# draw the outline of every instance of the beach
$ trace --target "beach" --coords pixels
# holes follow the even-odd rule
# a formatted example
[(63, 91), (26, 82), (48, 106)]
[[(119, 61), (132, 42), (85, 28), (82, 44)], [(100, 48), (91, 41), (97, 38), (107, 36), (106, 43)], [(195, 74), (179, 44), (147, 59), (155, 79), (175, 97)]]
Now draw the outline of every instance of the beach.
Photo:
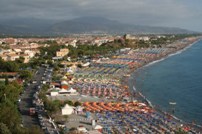
[[(177, 102), (175, 116), (182, 120), (181, 122), (187, 123), (192, 125), (202, 127), (198, 124), (201, 124), (200, 111), (200, 106), (198, 103), (199, 100), (197, 94), (194, 94), (195, 92), (199, 94), (200, 89), (200, 85), (198, 81), (200, 78), (200, 74), (198, 68), (200, 68), (200, 64), (197, 62), (200, 57), (200, 52), (201, 42), (199, 38), (199, 42), (195, 42), (183, 49), (179, 51), (174, 54), (169, 55), (169, 57), (174, 56), (157, 64), (153, 64), (146, 67), (139, 70), (138, 75), (142, 77), (141, 79), (144, 79), (144, 86), (140, 86), (140, 80), (135, 84), (138, 85), (137, 89), (141, 88), (141, 92), (146, 96), (153, 102), (156, 102), (152, 105), (156, 105), (160, 104), (160, 106), (156, 106), (165, 112), (169, 111), (169, 101)], [(161, 80), (161, 83), (158, 82), (160, 78), (165, 77), (166, 75), (166, 80)], [(170, 96), (163, 97), (159, 94), (166, 94)], [(156, 94), (160, 99), (156, 99), (155, 98)], [(172, 56), (177, 54), (181, 55)], [(145, 71), (148, 74), (144, 74)], [(160, 103), (159, 100), (163, 100)], [(185, 52), (188, 48), (190, 49)], [(174, 70), (171, 68), (175, 68)], [(159, 87), (156, 85), (160, 85)], [(196, 44), (193, 46), (191, 45)], [(172, 112), (167, 112), (170, 113)]]
[[(72, 86), (79, 94), (77, 98), (83, 102), (84, 112), (89, 112), (93, 114), (93, 119), (97, 121), (97, 124), (103, 126), (103, 133), (113, 132), (124, 133), (129, 132), (136, 131), (140, 133), (173, 133), (180, 129), (182, 129), (188, 132), (197, 130), (189, 124), (178, 119), (172, 115), (167, 113), (161, 109), (156, 108), (150, 101), (141, 91), (136, 89), (136, 85), (129, 83), (132, 74), (137, 71), (145, 67), (147, 67), (165, 59), (173, 55), (180, 53), (200, 39), (199, 37), (193, 37), (177, 41), (164, 47), (160, 48), (144, 48), (136, 50), (131, 50), (123, 51), (115, 56), (111, 58), (102, 58), (95, 61), (91, 63), (89, 67), (85, 67), (78, 70), (74, 75), (74, 80)], [(81, 99), (86, 95), (85, 100)], [(96, 101), (90, 98), (96, 98)], [(82, 97), (79, 99), (79, 95)]]

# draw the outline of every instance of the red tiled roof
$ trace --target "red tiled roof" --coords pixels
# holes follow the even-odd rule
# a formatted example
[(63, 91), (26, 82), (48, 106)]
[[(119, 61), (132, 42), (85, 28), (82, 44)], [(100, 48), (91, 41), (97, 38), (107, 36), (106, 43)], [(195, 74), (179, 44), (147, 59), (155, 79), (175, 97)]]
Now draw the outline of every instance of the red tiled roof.
[(0, 72), (0, 75), (17, 75), (17, 72)]

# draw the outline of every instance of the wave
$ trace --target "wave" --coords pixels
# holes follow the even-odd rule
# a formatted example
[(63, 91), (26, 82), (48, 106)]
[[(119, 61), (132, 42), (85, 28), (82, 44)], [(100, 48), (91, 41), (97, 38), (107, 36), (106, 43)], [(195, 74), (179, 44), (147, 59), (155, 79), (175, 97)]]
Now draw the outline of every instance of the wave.
[(166, 59), (167, 58), (161, 58), (161, 59), (153, 61), (145, 65), (144, 67), (147, 67), (159, 62), (160, 62)]
[(136, 92), (137, 91), (134, 85), (133, 87), (133, 90)]
[(166, 58), (176, 55), (180, 54), (186, 50), (188, 49), (195, 44), (201, 40), (198, 40), (190, 44), (186, 47), (174, 53), (168, 55)]
[(150, 107), (154, 108), (152, 104), (142, 93), (137, 91), (134, 85), (133, 88), (134, 92), (137, 92), (146, 102)]

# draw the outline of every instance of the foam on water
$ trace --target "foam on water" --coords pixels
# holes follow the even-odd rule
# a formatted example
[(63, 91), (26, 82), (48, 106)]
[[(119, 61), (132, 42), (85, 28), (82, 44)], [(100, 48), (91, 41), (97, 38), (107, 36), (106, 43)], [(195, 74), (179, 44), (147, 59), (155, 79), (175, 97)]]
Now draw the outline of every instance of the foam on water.
[(151, 62), (143, 67), (147, 67), (154, 64), (162, 61), (172, 56), (174, 56), (180, 54), (184, 51), (185, 51), (193, 45), (197, 43), (198, 41), (195, 42), (189, 45), (183, 49), (174, 53), (170, 54), (166, 57), (162, 58), (158, 60), (156, 60), (152, 62)]

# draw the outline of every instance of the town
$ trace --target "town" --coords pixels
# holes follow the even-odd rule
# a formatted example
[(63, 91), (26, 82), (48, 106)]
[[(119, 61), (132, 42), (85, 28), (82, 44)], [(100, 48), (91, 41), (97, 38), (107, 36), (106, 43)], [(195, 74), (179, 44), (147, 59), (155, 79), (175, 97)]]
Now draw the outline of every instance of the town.
[(198, 35), (137, 35), (124, 34), (126, 35), (74, 35), (66, 37), (40, 37), (20, 38), (8, 37), (0, 38), (0, 81), (0, 102), (1, 108), (0, 113), (0, 117), (6, 130), (12, 133), (37, 133), (58, 134), (63, 133), (72, 134), (76, 133), (97, 134), (117, 134), (150, 133), (170, 133), (191, 132), (196, 133), (202, 129), (192, 124), (187, 123), (177, 119), (165, 111), (157, 111), (142, 94), (134, 87), (129, 87), (128, 82), (131, 73), (151, 62), (160, 59), (178, 51), (201, 39)]

